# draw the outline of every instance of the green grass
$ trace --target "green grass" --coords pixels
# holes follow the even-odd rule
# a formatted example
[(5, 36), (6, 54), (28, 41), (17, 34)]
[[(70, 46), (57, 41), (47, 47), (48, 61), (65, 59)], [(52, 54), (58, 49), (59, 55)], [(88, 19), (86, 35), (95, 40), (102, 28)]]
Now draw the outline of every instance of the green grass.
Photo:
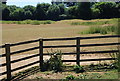
[(96, 72), (92, 73), (94, 72), (88, 73), (79, 74), (79, 76), (70, 75), (66, 76), (66, 78), (64, 79), (69, 80), (83, 79), (118, 79), (118, 74), (117, 70), (111, 70), (113, 71), (103, 72)]
[(33, 20), (26, 20), (22, 21), (2, 21), (2, 24), (30, 24), (34, 25), (47, 24), (51, 24), (55, 22), (56, 21), (47, 20), (43, 21)]
[(117, 24), (118, 20), (117, 18), (113, 18), (115, 19), (106, 20), (98, 19), (95, 21), (91, 21), (79, 22), (72, 22), (69, 24), (74, 25), (88, 25), (86, 26), (93, 25), (98, 25), (111, 24)]
[(103, 34), (107, 34), (111, 33), (116, 34), (118, 33), (118, 26), (117, 25), (113, 25), (111, 26), (107, 26), (103, 27), (97, 26), (99, 27), (91, 27), (88, 29), (84, 31), (80, 32), (80, 34), (94, 34), (98, 33)]

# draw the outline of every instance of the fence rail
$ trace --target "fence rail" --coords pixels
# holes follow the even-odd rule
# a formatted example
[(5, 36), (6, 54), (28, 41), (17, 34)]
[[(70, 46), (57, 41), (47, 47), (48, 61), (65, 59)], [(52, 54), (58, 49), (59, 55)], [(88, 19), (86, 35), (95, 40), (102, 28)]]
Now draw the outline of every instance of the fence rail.
[[(43, 64), (43, 56), (45, 55), (49, 55), (48, 53), (44, 53), (43, 50), (43, 49), (50, 48), (64, 48), (68, 47), (66, 48), (74, 47), (76, 48), (76, 52), (68, 53), (70, 52), (66, 53), (62, 53), (65, 55), (76, 55), (76, 60), (61, 60), (64, 62), (76, 62), (76, 64), (80, 65), (80, 62), (90, 61), (94, 61), (109, 60), (114, 60), (118, 58), (109, 58), (93, 59), (80, 59), (80, 54), (91, 54), (106, 53), (112, 53), (119, 52), (119, 50), (111, 50), (101, 51), (97, 51), (81, 52), (80, 49), (81, 47), (85, 47), (100, 46), (118, 45), (120, 45), (120, 43), (112, 43), (96, 44), (85, 44), (83, 45), (79, 43), (81, 43), (80, 40), (90, 39), (105, 38), (115, 38), (120, 37), (120, 36), (116, 35), (111, 35), (113, 36), (102, 36), (86, 37), (82, 37), (66, 38), (62, 38), (46, 39), (42, 39), (42, 38), (40, 39), (28, 41), (16, 43), (14, 44), (7, 44), (0, 46), (0, 49), (5, 48), (5, 54), (1, 54), (1, 57), (6, 57), (6, 63), (0, 64), (1, 65), (0, 67), (6, 66), (6, 70), (8, 71), (0, 73), (2, 75), (8, 74), (7, 75), (7, 79), (8, 81), (11, 80), (11, 75), (12, 77), (11, 73), (17, 70), (19, 70), (32, 65), (39, 63), (40, 69), (41, 70), (42, 70)], [(64, 41), (62, 40), (66, 41), (71, 40), (76, 40), (76, 45), (65, 45), (49, 46), (45, 46), (44, 47), (43, 42), (48, 41)], [(37, 54), (22, 58), (11, 61), (11, 55), (17, 54), (29, 51), (35, 50), (38, 49), (39, 49), (39, 53)], [(25, 60), (35, 57), (36, 57), (39, 56), (39, 60), (35, 62), (22, 66), (18, 67), (14, 69), (11, 69), (11, 64), (14, 63)], [(13, 52), (11, 52), (11, 47), (21, 45), (35, 43), (38, 42), (39, 44), (39, 46), (37, 47), (28, 48), (26, 49)]]

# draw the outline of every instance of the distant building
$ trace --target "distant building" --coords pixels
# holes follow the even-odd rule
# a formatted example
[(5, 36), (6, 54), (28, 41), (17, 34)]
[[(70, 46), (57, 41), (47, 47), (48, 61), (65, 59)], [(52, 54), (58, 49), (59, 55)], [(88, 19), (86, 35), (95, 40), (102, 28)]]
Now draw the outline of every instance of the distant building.
[(8, 3), (7, 2), (7, 0), (0, 0), (0, 2), (2, 2), (4, 4)]

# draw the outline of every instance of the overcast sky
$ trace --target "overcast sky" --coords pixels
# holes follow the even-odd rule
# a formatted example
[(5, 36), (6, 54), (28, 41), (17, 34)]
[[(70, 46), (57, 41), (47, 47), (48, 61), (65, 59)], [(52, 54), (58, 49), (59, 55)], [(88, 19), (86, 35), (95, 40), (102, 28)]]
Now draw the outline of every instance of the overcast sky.
[(42, 2), (47, 3), (51, 3), (51, 0), (7, 0), (7, 5), (15, 5), (21, 7), (25, 6), (26, 5), (31, 5), (36, 6), (38, 2), (39, 3), (44, 3)]

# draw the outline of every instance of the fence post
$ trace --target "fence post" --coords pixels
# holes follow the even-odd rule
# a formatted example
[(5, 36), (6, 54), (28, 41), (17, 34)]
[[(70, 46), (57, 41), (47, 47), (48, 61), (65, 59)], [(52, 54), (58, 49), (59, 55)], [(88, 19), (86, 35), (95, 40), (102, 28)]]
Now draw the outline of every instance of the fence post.
[(7, 76), (7, 81), (10, 81), (11, 79), (11, 65), (10, 52), (10, 44), (5, 44), (5, 48), (6, 56), (6, 64)]
[(39, 48), (40, 60), (40, 69), (42, 72), (43, 68), (43, 39), (40, 39), (39, 42)]
[(76, 64), (79, 65), (80, 65), (80, 60), (79, 62), (80, 58), (80, 37), (77, 37), (76, 42), (76, 53), (77, 51), (76, 60)]

